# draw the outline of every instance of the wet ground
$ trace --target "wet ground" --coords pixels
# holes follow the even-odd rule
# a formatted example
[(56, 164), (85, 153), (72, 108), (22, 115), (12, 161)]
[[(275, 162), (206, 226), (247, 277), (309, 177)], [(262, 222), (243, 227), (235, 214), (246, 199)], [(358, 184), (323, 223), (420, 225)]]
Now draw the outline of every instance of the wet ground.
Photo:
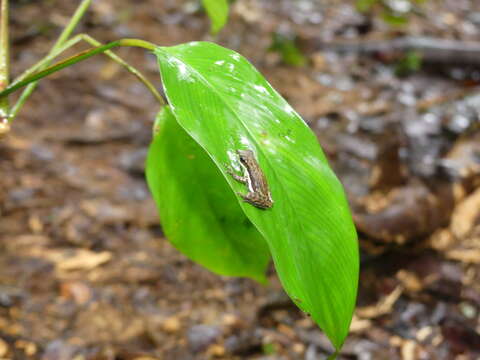
[[(330, 349), (326, 338), (285, 296), (272, 269), (268, 287), (248, 280), (218, 277), (180, 255), (164, 238), (143, 177), (143, 163), (157, 106), (150, 93), (124, 70), (100, 56), (44, 80), (15, 123), (12, 131), (0, 144), (0, 358), (56, 360), (105, 359), (323, 359)], [(480, 41), (480, 5), (475, 1), (429, 1), (413, 10), (408, 25), (396, 29), (382, 21), (379, 7), (373, 15), (359, 15), (350, 1), (237, 0), (232, 7), (231, 21), (216, 41), (247, 56), (302, 115), (315, 132), (347, 190), (359, 233), (363, 257), (358, 306), (350, 334), (342, 352), (341, 359), (480, 359), (480, 68), (454, 55), (448, 61), (431, 59), (419, 72), (398, 77), (399, 53), (389, 49), (366, 54), (329, 48), (325, 43), (382, 41), (401, 36), (428, 36), (459, 41)], [(96, 1), (80, 28), (102, 41), (132, 36), (167, 46), (193, 40), (213, 40), (208, 33), (208, 22), (194, 1)], [(13, 70), (17, 74), (44, 54), (76, 6), (74, 1), (12, 1)], [(268, 52), (274, 31), (296, 36), (309, 64), (303, 67), (286, 66), (277, 53)], [(155, 57), (136, 49), (122, 49), (118, 52), (153, 79), (158, 79)]]

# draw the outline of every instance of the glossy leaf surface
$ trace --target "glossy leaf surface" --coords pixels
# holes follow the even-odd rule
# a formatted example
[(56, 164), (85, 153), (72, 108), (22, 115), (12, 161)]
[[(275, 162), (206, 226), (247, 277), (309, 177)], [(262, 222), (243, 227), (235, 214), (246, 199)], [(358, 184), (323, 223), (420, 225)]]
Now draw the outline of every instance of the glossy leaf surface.
[(202, 3), (210, 19), (211, 23), (211, 32), (214, 34), (218, 33), (225, 25), (228, 19), (229, 5), (227, 0), (202, 0)]
[(325, 332), (336, 348), (340, 348), (347, 334), (355, 303), (358, 278), (358, 248), (356, 234), (342, 186), (330, 168), (314, 134), (300, 117), (247, 60), (235, 52), (208, 42), (195, 42), (172, 47), (159, 47), (155, 51), (158, 58), (165, 92), (177, 121), (186, 131), (208, 154), (235, 192), (246, 193), (248, 188), (228, 175), (227, 166), (241, 171), (237, 150), (252, 150), (268, 182), (274, 203), (272, 208), (261, 210), (243, 201), (237, 194), (237, 199), (244, 212), (267, 241), (279, 276), (286, 291), (301, 309), (309, 314)]
[(146, 174), (148, 183), (159, 210), (163, 230), (171, 243), (184, 254), (212, 271), (222, 275), (250, 277), (260, 282), (265, 282), (265, 270), (270, 259), (269, 251), (266, 243), (235, 200), (235, 196), (217, 168), (202, 148), (179, 126), (168, 107), (164, 107), (158, 115), (155, 128), (156, 133), (150, 146), (147, 159)]

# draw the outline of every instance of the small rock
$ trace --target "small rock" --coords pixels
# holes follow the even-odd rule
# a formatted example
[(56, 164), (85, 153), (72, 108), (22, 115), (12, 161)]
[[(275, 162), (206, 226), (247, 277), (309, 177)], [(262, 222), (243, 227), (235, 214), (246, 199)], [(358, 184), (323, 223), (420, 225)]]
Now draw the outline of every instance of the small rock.
[(189, 329), (187, 334), (188, 342), (192, 351), (197, 352), (206, 349), (209, 345), (213, 344), (220, 335), (220, 330), (217, 326), (205, 325), (195, 325)]
[(298, 354), (303, 354), (305, 351), (305, 345), (301, 343), (297, 342), (293, 344), (292, 348), (293, 352), (297, 353)]
[(228, 328), (236, 329), (240, 329), (244, 327), (246, 325), (245, 324), (239, 316), (232, 314), (225, 314), (222, 319), (222, 323)]
[(15, 343), (15, 347), (18, 349), (22, 349), (25, 354), (26, 355), (30, 357), (31, 357), (37, 353), (37, 347), (35, 343), (23, 340), (17, 340)]
[(35, 189), (29, 188), (16, 188), (12, 190), (11, 190), (8, 195), (9, 200), (10, 200), (16, 204), (21, 203), (25, 201), (34, 197), (35, 191)]
[(305, 353), (305, 360), (314, 360), (318, 359), (318, 355), (316, 346), (314, 344), (310, 344), (307, 349)]
[(14, 305), (22, 300), (24, 296), (23, 292), (19, 289), (13, 287), (5, 286), (0, 286), (0, 307), (10, 307)]
[(261, 351), (262, 347), (262, 332), (258, 329), (253, 330), (251, 329), (247, 329), (239, 333), (236, 333), (227, 338), (224, 343), (227, 352), (234, 355), (243, 356), (256, 352)]
[(226, 352), (224, 347), (220, 345), (216, 344), (212, 344), (214, 345), (209, 346), (207, 352), (208, 355), (215, 357), (222, 357), (224, 356)]
[(77, 348), (61, 340), (54, 340), (47, 345), (43, 355), (41, 359), (44, 360), (70, 360), (74, 358), (76, 351), (77, 353)]
[(31, 147), (30, 151), (33, 157), (38, 160), (43, 161), (52, 161), (55, 157), (54, 153), (47, 147), (42, 145), (36, 144), (35, 144)]
[(119, 164), (122, 169), (129, 172), (134, 175), (139, 175), (143, 176), (145, 167), (145, 161), (147, 154), (147, 148), (143, 148), (132, 151), (125, 152), (120, 155)]
[(179, 331), (181, 327), (181, 323), (178, 317), (174, 316), (167, 318), (162, 325), (162, 327), (166, 332), (171, 333), (175, 333)]

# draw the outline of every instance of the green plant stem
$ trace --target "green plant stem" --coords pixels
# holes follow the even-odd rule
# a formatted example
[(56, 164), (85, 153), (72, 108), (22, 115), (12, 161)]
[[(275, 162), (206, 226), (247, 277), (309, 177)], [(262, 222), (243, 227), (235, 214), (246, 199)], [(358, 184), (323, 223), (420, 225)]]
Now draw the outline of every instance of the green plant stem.
[[(164, 99), (160, 94), (152, 83), (138, 70), (134, 67), (129, 64), (120, 57), (111, 51), (106, 51), (105, 54), (111, 58), (111, 59), (127, 69), (131, 73), (139, 79), (147, 88), (157, 100), (160, 104), (165, 105), (166, 103)], [(90, 36), (86, 34), (81, 34), (83, 40), (94, 46), (102, 46), (102, 44)], [(148, 45), (149, 50), (151, 45)]]
[[(53, 51), (43, 59), (31, 67), (16, 79), (12, 82), (12, 86), (34, 74), (40, 69), (44, 68), (45, 64), (49, 64), (56, 57), (69, 48), (75, 45), (82, 40), (94, 46), (98, 47), (104, 45), (92, 37), (86, 34), (79, 34), (66, 42), (60, 47)], [(165, 104), (165, 101), (152, 83), (137, 69), (109, 50), (105, 51), (105, 55), (109, 56), (111, 59), (127, 69), (131, 73), (139, 79), (148, 89), (160, 104)], [(30, 88), (34, 83), (28, 85), (26, 89), (22, 93), (20, 97), (12, 108), (10, 114), (10, 119), (13, 120), (17, 115), (19, 111), (31, 93)]]
[(2, 0), (1, 3), (0, 30), (0, 88), (7, 88), (9, 81), (9, 11), (8, 0)]
[(73, 32), (81, 19), (91, 4), (92, 0), (83, 0), (76, 10), (71, 19), (60, 35), (59, 37), (53, 46), (50, 52), (53, 52), (63, 45), (70, 37)]
[[(77, 8), (71, 19), (60, 35), (47, 56), (48, 60), (41, 62), (38, 67), (35, 65), (35, 70), (31, 69), (21, 76), (27, 76), (29, 74), (48, 66), (55, 57), (60, 53), (59, 50), (63, 48), (64, 45), (75, 29), (81, 19), (91, 4), (92, 0), (83, 0)], [(36, 88), (37, 83), (33, 82), (24, 90), (14, 106), (11, 110), (8, 117), (10, 123), (12, 122), (23, 105)]]
[(22, 80), (14, 83), (6, 89), (0, 93), (0, 97), (6, 96), (23, 87), (35, 82), (40, 79), (62, 69), (100, 53), (104, 52), (109, 49), (113, 47), (118, 46), (118, 41), (102, 46), (98, 47), (84, 51), (66, 59), (47, 68), (29, 76)]
[[(1, 12), (0, 17), (0, 91), (8, 87), (10, 71), (9, 67), (9, 62), (10, 57), (9, 52), (9, 5), (8, 0), (1, 0), (0, 9)], [(8, 98), (2, 98), (0, 101), (0, 123), (4, 123), (8, 117), (9, 111), (9, 107)]]
[(25, 86), (51, 74), (98, 54), (103, 53), (115, 47), (122, 46), (128, 46), (141, 47), (152, 51), (156, 46), (149, 42), (137, 39), (122, 39), (120, 40), (114, 41), (107, 44), (86, 50), (66, 59), (32, 75), (31, 75), (20, 81), (12, 84), (3, 91), (0, 92), (0, 98), (4, 97)]

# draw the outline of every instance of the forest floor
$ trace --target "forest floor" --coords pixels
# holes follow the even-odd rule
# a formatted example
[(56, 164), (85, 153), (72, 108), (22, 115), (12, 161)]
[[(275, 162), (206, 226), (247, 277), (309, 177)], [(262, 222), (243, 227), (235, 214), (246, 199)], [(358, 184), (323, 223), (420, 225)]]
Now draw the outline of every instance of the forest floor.
[[(310, 319), (300, 312), (284, 294), (273, 269), (269, 273), (270, 283), (265, 287), (250, 280), (220, 277), (198, 266), (174, 249), (163, 236), (156, 210), (144, 180), (143, 164), (158, 104), (136, 79), (106, 58), (100, 56), (44, 79), (13, 125), (11, 133), (0, 140), (0, 359), (84, 360), (223, 359), (323, 359), (331, 350), (327, 340)], [(306, 120), (316, 134), (348, 193), (360, 237), (362, 264), (357, 311), (340, 359), (480, 359), (480, 65), (465, 65), (461, 59), (424, 63), (421, 70), (400, 78), (397, 52), (383, 51), (370, 55), (322, 49), (322, 43), (342, 40), (357, 41), (385, 40), (401, 36), (428, 36), (459, 41), (480, 41), (480, 4), (476, 1), (429, 1), (419, 6), (405, 26), (395, 28), (383, 22), (380, 15), (360, 15), (350, 1), (237, 0), (232, 7), (231, 20), (215, 41), (245, 55)], [(208, 33), (208, 20), (195, 1), (153, 0), (136, 1), (104, 0), (95, 2), (79, 29), (104, 42), (125, 37), (141, 38), (164, 46), (195, 40), (214, 40)], [(45, 54), (73, 10), (77, 1), (12, 1), (13, 72), (17, 74)], [(284, 64), (280, 55), (269, 51), (273, 33), (296, 34), (308, 65), (297, 67)], [(117, 52), (144, 71), (160, 87), (155, 57), (140, 50), (123, 48)]]

